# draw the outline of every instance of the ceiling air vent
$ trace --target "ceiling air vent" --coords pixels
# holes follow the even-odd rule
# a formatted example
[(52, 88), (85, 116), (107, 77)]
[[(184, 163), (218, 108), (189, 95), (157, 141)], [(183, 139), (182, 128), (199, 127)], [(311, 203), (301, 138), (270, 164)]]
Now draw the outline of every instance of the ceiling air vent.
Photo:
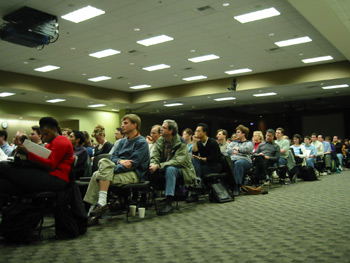
[(188, 67), (183, 69), (185, 71), (190, 71), (194, 69), (192, 67)]
[(280, 51), (283, 50), (278, 47), (273, 47), (275, 48), (266, 49), (266, 52), (271, 53), (275, 53)]

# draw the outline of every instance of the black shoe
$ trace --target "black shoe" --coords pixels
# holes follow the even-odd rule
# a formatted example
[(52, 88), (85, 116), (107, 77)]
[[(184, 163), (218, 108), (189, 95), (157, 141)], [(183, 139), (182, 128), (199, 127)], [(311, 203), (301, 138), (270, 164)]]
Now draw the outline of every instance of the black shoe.
[(108, 204), (107, 204), (103, 206), (99, 205), (96, 205), (96, 206), (93, 211), (90, 212), (90, 215), (93, 216), (101, 216), (101, 215), (106, 213), (109, 212), (109, 208)]
[(167, 205), (165, 206), (159, 211), (159, 215), (167, 215), (173, 213), (173, 207), (171, 205)]
[(186, 203), (191, 203), (198, 202), (198, 197), (193, 195), (192, 195), (186, 199)]
[(99, 217), (97, 216), (93, 216), (95, 217), (88, 217), (87, 227), (88, 225), (88, 227), (98, 225), (99, 223)]

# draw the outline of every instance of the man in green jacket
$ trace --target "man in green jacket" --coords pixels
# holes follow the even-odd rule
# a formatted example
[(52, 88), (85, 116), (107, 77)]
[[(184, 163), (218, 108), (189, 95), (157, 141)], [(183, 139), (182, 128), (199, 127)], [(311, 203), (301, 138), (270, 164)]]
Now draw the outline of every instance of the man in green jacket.
[(177, 123), (173, 120), (164, 120), (161, 129), (162, 136), (156, 141), (151, 153), (150, 160), (150, 166), (149, 168), (151, 175), (156, 176), (156, 171), (160, 172), (160, 175), (165, 177), (165, 185), (166, 205), (159, 212), (160, 215), (166, 215), (173, 212), (172, 202), (174, 197), (175, 192), (176, 180), (183, 179), (186, 186), (188, 186), (195, 183), (196, 177), (194, 168), (192, 164), (191, 157), (188, 150), (187, 145), (178, 134), (178, 128)]

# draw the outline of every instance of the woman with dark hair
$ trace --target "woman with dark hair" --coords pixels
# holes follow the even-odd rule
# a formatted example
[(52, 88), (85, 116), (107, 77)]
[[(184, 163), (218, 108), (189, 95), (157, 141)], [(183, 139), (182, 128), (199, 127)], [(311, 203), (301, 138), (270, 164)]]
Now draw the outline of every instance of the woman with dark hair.
[(70, 170), (74, 160), (72, 143), (65, 137), (59, 134), (59, 129), (58, 122), (51, 117), (45, 117), (40, 119), (39, 123), (43, 141), (47, 143), (45, 147), (51, 151), (50, 155), (46, 158), (40, 156), (30, 151), (22, 144), (18, 145), (16, 152), (26, 156), (27, 160), (23, 163), (13, 163), (5, 161), (0, 162), (0, 193), (13, 194), (18, 194), (34, 192), (49, 191), (60, 191), (65, 189), (68, 184)]
[(291, 147), (293, 150), (295, 154), (295, 160), (296, 164), (302, 164), (304, 167), (306, 164), (305, 160), (306, 154), (306, 150), (304, 146), (303, 144), (302, 146), (302, 138), (299, 134), (295, 134), (294, 136), (293, 134), (293, 140), (294, 144)]

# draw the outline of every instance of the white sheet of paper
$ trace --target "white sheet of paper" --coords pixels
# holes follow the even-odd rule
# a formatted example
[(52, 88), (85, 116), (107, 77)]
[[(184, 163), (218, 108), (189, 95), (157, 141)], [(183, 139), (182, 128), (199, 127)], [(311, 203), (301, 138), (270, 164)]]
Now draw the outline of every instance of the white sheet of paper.
[(51, 150), (47, 149), (46, 148), (34, 143), (29, 140), (26, 139), (23, 144), (29, 151), (34, 153), (35, 154), (44, 158), (48, 158), (50, 156), (51, 152)]

